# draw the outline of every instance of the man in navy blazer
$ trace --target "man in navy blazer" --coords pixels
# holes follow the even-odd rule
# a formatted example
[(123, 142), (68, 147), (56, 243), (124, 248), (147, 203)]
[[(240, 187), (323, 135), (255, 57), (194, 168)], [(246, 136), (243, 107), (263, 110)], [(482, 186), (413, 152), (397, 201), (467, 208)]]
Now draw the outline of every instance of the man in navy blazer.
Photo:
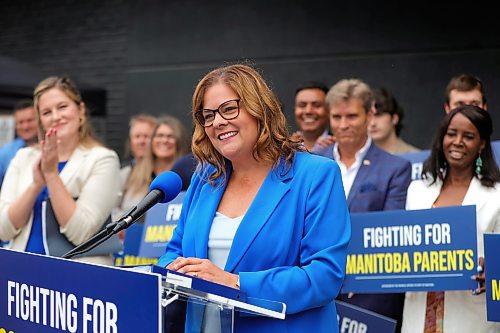
[[(344, 188), (350, 213), (361, 212), (404, 209), (405, 207), (407, 189), (411, 180), (411, 163), (404, 159), (390, 154), (377, 147), (367, 133), (368, 125), (372, 115), (373, 95), (369, 86), (362, 81), (355, 79), (347, 79), (340, 81), (331, 88), (326, 97), (327, 106), (330, 113), (330, 125), (336, 139), (336, 143), (318, 151), (319, 155), (335, 159), (338, 163), (341, 169)], [(404, 293), (389, 294), (371, 294), (339, 295), (338, 299), (392, 318), (398, 321), (398, 332), (401, 326), (404, 301)]]

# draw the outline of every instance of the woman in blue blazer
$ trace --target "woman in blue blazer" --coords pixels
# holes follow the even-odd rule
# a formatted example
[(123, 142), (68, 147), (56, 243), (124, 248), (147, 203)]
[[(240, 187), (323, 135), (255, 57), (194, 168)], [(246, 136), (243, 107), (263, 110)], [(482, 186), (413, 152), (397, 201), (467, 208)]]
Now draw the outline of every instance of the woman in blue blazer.
[(235, 321), (235, 332), (338, 332), (337, 316), (334, 301), (340, 289), (344, 277), (348, 242), (350, 238), (350, 220), (339, 169), (334, 161), (302, 151), (301, 143), (291, 139), (287, 129), (286, 121), (278, 100), (256, 70), (246, 65), (233, 65), (219, 68), (207, 74), (199, 83), (193, 95), (193, 116), (195, 123), (193, 138), (193, 152), (202, 165), (193, 177), (184, 202), (180, 219), (165, 253), (159, 260), (159, 265), (193, 276), (242, 290), (247, 296), (286, 303), (286, 320), (252, 316), (236, 316)]

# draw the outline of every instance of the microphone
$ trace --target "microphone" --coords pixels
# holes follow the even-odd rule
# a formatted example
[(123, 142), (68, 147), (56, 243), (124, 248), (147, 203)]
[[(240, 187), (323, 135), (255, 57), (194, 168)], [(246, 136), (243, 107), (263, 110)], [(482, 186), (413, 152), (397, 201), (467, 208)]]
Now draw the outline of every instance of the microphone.
[(113, 234), (127, 228), (138, 219), (147, 211), (152, 207), (158, 203), (165, 203), (174, 199), (182, 190), (182, 181), (180, 177), (176, 172), (170, 171), (165, 171), (155, 178), (152, 182), (149, 189), (150, 192), (134, 207), (133, 207), (122, 216), (116, 223), (113, 229)]
[(179, 175), (172, 171), (166, 171), (155, 178), (150, 185), (150, 192), (134, 207), (130, 209), (116, 222), (109, 223), (105, 228), (88, 240), (74, 248), (61, 257), (67, 259), (72, 257), (89, 251), (105, 241), (118, 232), (127, 228), (143, 215), (146, 211), (159, 202), (165, 203), (175, 198), (180, 192), (182, 188), (182, 181)]

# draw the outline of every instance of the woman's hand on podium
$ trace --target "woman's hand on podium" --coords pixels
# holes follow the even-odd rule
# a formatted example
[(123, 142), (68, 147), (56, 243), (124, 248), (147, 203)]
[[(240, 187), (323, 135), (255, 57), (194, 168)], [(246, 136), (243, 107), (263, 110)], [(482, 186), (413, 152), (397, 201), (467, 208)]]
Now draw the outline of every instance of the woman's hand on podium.
[(207, 259), (202, 259), (191, 257), (187, 258), (179, 257), (166, 266), (167, 269), (206, 280), (212, 282), (238, 289), (238, 275), (227, 272), (223, 270)]

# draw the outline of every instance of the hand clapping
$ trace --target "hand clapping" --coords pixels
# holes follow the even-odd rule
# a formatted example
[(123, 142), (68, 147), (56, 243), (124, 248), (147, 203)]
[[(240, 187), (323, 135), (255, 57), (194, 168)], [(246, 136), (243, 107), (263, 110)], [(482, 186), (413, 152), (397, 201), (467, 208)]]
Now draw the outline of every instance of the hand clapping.
[(58, 161), (59, 163), (58, 149), (57, 130), (54, 128), (50, 128), (45, 135), (45, 139), (41, 141), (41, 151), (42, 151), (40, 167), (41, 171), (43, 174), (44, 178), (49, 174), (58, 174)]

